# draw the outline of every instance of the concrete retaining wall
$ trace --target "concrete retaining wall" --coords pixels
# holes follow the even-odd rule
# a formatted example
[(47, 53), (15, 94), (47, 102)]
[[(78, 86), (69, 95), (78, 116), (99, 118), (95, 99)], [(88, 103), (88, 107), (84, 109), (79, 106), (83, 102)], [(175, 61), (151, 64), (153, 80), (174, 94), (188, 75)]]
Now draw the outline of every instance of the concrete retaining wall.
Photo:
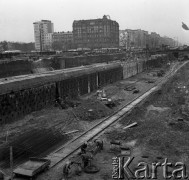
[(43, 58), (42, 59), (37, 61), (23, 60), (5, 60), (0, 61), (0, 78), (6, 78), (6, 77), (22, 75), (36, 73), (36, 72), (40, 72), (40, 70), (44, 70), (48, 71), (53, 70), (58, 70), (68, 68), (76, 67), (84, 65), (88, 65), (92, 64), (99, 63), (107, 62), (116, 60), (121, 59), (125, 57), (125, 53), (119, 53), (117, 54), (105, 54), (99, 55), (81, 56), (71, 57), (55, 56)]
[(151, 59), (153, 60), (145, 61), (143, 60), (135, 62), (123, 63), (119, 62), (106, 64), (106, 63), (73, 68), (61, 70), (53, 71), (41, 74), (32, 75), (16, 77), (9, 80), (0, 82), (0, 123), (8, 123), (17, 119), (33, 111), (40, 110), (46, 106), (54, 104), (55, 100), (60, 96), (63, 100), (67, 98), (72, 98), (92, 92), (105, 85), (111, 83), (130, 77), (145, 70), (147, 65), (152, 67), (156, 65), (159, 66), (159, 64), (167, 62), (161, 59)]
[(24, 60), (15, 60), (17, 61), (11, 60), (13, 61), (9, 60), (11, 61), (0, 61), (0, 78), (5, 78), (7, 77), (20, 75), (31, 74), (32, 66), (32, 61)]
[(135, 75), (139, 73), (144, 71), (146, 67), (146, 65), (145, 67), (146, 61), (144, 60), (139, 60), (141, 61), (133, 62), (124, 63), (122, 64), (123, 68), (123, 78), (125, 79)]
[(83, 67), (56, 71), (43, 74), (38, 74), (34, 76), (23, 77), (14, 79), (10, 81), (5, 81), (0, 83), (0, 123), (8, 123), (17, 119), (25, 115), (34, 111), (42, 109), (46, 106), (54, 104), (55, 100), (59, 97), (63, 99), (70, 98), (74, 98), (78, 96), (86, 94), (91, 92), (106, 84), (117, 81), (122, 79), (122, 67), (120, 63), (113, 63), (109, 64), (100, 64), (87, 67)]
[(65, 68), (78, 67), (76, 66), (88, 65), (96, 63), (100, 63), (113, 61), (116, 60), (120, 60), (125, 57), (125, 53), (118, 53), (116, 54), (108, 54), (96, 55), (84, 56), (68, 57), (63, 58), (63, 59), (65, 62)]

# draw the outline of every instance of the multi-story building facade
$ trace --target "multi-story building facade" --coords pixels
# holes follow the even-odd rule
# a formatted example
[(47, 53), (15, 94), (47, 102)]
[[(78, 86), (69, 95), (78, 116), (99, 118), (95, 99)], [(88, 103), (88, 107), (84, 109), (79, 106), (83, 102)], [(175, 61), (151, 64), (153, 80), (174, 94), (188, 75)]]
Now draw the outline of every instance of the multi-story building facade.
[(54, 31), (54, 27), (52, 22), (48, 20), (40, 20), (42, 21), (35, 22), (33, 23), (34, 27), (34, 32), (35, 44), (35, 48), (37, 51), (41, 51), (45, 50), (45, 35), (49, 33), (53, 33)]
[(161, 44), (160, 39), (161, 39), (160, 35), (155, 32), (151, 32), (151, 34), (149, 36), (149, 48), (151, 49), (155, 49), (160, 48)]
[(115, 21), (111, 20), (111, 19), (104, 15), (102, 19), (81, 20), (76, 20), (73, 23), (73, 32), (74, 44), (75, 44), (77, 48), (90, 48), (92, 49), (97, 48), (101, 48), (118, 47), (119, 45), (119, 24)]
[(44, 50), (67, 50), (73, 48), (73, 33), (68, 31), (69, 32), (59, 32), (49, 33), (45, 34), (44, 38), (44, 42), (45, 44), (44, 46)]
[(120, 46), (127, 49), (138, 48), (143, 49), (147, 48), (148, 49), (158, 49), (166, 46), (173, 47), (175, 46), (176, 42), (174, 39), (167, 37), (162, 37), (158, 34), (155, 32), (151, 32), (151, 34), (148, 33), (148, 31), (140, 30), (141, 29), (137, 30), (125, 29), (127, 30), (120, 30)]
[(49, 51), (47, 50), (52, 50), (52, 46), (53, 38), (52, 37), (53, 33), (48, 33), (44, 35), (44, 49), (42, 50)]
[(146, 48), (148, 44), (148, 31), (140, 30), (142, 29), (132, 30), (129, 29), (125, 31), (129, 32), (128, 33), (128, 43), (130, 47), (139, 48)]
[(148, 46), (149, 36), (148, 31), (146, 31), (139, 29), (135, 30), (127, 29), (125, 30), (120, 30), (120, 45), (123, 46), (123, 45), (127, 48), (125, 49), (134, 48), (146, 48)]
[(161, 38), (161, 45), (172, 47), (174, 47), (176, 43), (177, 42), (173, 39), (165, 36)]
[(58, 42), (56, 41), (65, 42), (73, 42), (73, 33), (69, 31), (67, 32), (55, 32), (52, 34), (53, 42)]

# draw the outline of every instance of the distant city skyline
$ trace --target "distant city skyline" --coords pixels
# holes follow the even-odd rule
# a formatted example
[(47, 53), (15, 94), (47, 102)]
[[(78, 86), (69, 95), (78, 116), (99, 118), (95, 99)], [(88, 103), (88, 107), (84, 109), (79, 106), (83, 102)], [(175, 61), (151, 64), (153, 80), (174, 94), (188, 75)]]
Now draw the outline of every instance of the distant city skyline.
[(7, 0), (1, 0), (0, 5), (1, 9), (0, 14), (0, 41), (6, 40), (7, 41), (30, 42), (34, 42), (34, 37), (33, 22), (44, 19), (48, 19), (54, 23), (54, 31), (72, 31), (72, 24), (74, 20), (87, 19), (93, 19), (100, 18), (104, 15), (110, 15), (111, 19), (119, 22), (119, 30), (130, 29), (140, 29), (148, 31), (150, 33), (155, 32), (163, 36), (167, 36), (176, 40), (184, 44), (189, 44), (189, 31), (185, 31), (182, 27), (182, 21), (188, 25), (189, 25), (189, 15), (188, 10), (189, 4), (189, 0), (78, 0)]

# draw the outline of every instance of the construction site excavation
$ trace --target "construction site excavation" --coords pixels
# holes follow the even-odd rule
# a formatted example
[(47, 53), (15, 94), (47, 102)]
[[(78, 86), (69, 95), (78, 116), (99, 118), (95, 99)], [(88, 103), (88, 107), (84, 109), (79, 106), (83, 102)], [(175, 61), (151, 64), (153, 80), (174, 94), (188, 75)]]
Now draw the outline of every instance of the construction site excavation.
[[(126, 54), (121, 53), (99, 58), (89, 57), (90, 61), (86, 62), (86, 57), (68, 61), (69, 58), (50, 58), (32, 62), (32, 73), (0, 78), (0, 170), (6, 179), (20, 180), (24, 179), (47, 180), (97, 180), (125, 179), (133, 172), (132, 179), (145, 176), (145, 169), (141, 170), (139, 163), (144, 162), (148, 170), (148, 177), (154, 177), (153, 167), (150, 166), (153, 162), (163, 164), (167, 158), (173, 165), (166, 175), (172, 178), (179, 176), (182, 171), (174, 172), (177, 161), (183, 163), (186, 167), (189, 166), (189, 96), (189, 75), (188, 52), (184, 53), (185, 59), (179, 61), (178, 56), (183, 56), (183, 52), (163, 52), (148, 54), (144, 52), (134, 59), (126, 60)], [(127, 173), (123, 166), (125, 160), (132, 157), (133, 159), (129, 167), (131, 172)], [(159, 168), (156, 173), (156, 179), (162, 180), (164, 176), (163, 169)], [(189, 176), (189, 172), (185, 171), (185, 176)], [(116, 163), (120, 166), (115, 171)], [(57, 69), (51, 67), (56, 64)]]

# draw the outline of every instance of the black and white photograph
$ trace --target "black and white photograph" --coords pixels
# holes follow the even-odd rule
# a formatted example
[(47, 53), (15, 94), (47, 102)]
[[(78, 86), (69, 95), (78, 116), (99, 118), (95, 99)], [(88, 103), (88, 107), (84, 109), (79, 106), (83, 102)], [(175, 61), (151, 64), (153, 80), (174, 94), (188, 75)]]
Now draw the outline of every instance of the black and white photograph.
[(0, 180), (111, 180), (115, 179), (130, 180), (142, 179), (147, 180), (175, 180), (179, 179), (189, 180), (189, 0), (0, 0)]

